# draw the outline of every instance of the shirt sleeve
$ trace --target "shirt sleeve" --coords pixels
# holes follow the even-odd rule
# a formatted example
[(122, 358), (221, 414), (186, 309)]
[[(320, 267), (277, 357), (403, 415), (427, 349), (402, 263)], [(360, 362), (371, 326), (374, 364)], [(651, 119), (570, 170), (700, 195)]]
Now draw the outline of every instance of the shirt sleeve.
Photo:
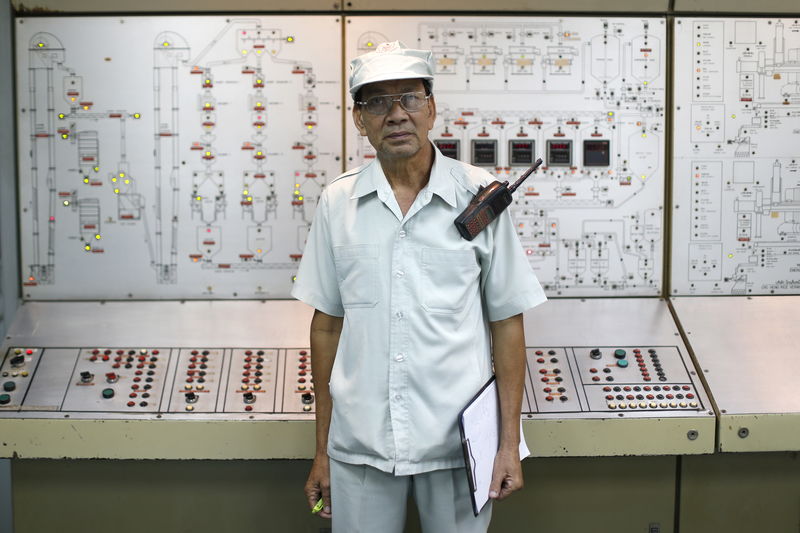
[(484, 304), (490, 321), (499, 321), (521, 313), (546, 301), (546, 296), (523, 250), (508, 210), (505, 210), (496, 220), (488, 256), (483, 261), (481, 279)]
[(340, 317), (344, 315), (338, 283), (336, 277), (336, 270), (331, 246), (327, 195), (325, 190), (319, 202), (307, 240), (291, 294), (295, 298), (326, 314)]

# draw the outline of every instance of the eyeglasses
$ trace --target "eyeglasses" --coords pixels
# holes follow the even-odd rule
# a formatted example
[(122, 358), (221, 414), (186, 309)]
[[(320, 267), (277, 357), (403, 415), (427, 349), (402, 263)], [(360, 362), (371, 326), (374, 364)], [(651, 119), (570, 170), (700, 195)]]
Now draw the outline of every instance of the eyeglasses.
[(408, 93), (373, 96), (364, 101), (354, 102), (362, 107), (369, 113), (375, 115), (383, 115), (389, 112), (394, 102), (399, 102), (402, 109), (408, 112), (415, 112), (420, 110), (425, 104), (430, 97), (423, 92), (406, 92)]

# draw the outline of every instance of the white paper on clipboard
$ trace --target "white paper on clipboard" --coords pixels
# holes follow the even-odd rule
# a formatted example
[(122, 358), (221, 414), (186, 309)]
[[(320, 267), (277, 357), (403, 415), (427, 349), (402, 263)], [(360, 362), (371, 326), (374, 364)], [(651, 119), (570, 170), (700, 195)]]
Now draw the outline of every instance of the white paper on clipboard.
[[(492, 477), (495, 457), (499, 448), (500, 412), (496, 380), (493, 376), (462, 412), (459, 418), (459, 424), (469, 484), (472, 498), (473, 511), (476, 517), (489, 499), (488, 495)], [(519, 447), (520, 459), (527, 457), (530, 453), (525, 441), (520, 420), (520, 442)]]

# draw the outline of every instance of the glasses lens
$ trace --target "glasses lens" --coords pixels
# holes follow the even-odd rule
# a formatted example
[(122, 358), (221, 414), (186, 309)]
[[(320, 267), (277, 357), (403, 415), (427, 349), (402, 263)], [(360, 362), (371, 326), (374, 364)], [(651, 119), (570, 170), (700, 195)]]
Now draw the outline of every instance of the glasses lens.
[(422, 106), (424, 99), (420, 97), (418, 93), (406, 93), (401, 95), (400, 102), (401, 106), (406, 110), (411, 112), (419, 110)]
[(377, 115), (381, 115), (387, 113), (391, 106), (392, 101), (391, 97), (387, 96), (375, 96), (367, 99), (366, 103), (365, 108), (369, 113)]

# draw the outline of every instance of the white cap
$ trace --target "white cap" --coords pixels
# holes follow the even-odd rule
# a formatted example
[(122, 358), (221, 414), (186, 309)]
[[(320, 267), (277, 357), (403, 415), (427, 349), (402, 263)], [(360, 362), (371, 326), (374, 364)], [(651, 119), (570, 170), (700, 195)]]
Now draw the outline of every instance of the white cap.
[(380, 43), (376, 49), (353, 59), (350, 64), (350, 73), (349, 82), (351, 96), (355, 99), (356, 92), (363, 86), (370, 83), (389, 80), (421, 78), (431, 80), (431, 87), (433, 82), (434, 66), (433, 55), (431, 51), (410, 49), (399, 41)]

